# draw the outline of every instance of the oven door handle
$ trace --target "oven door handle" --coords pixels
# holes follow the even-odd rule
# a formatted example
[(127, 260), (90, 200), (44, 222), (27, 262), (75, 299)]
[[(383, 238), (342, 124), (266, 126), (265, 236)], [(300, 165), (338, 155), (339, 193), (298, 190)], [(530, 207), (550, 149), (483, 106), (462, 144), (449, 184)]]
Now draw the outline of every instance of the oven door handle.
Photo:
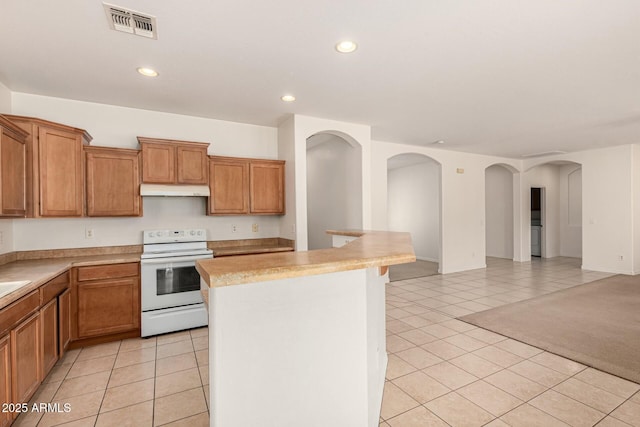
[(179, 263), (186, 263), (193, 262), (200, 259), (210, 259), (214, 258), (210, 255), (206, 256), (190, 257), (185, 257), (165, 258), (149, 259), (145, 259), (141, 260), (141, 265), (156, 264)]

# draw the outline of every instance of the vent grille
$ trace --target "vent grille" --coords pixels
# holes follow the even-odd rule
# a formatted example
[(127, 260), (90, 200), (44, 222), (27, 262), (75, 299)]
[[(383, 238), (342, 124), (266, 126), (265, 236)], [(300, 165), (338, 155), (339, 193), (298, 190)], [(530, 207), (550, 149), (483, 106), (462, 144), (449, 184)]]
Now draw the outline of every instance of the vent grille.
[(157, 30), (156, 17), (144, 14), (114, 5), (103, 3), (104, 8), (107, 15), (110, 28), (116, 31), (124, 32), (149, 38), (157, 39)]

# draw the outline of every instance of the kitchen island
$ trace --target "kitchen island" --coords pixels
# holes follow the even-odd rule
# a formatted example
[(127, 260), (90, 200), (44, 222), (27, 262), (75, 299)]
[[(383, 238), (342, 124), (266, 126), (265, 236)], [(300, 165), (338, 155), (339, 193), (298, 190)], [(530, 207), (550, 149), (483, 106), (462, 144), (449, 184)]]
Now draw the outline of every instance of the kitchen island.
[(338, 248), (199, 260), (196, 267), (200, 274), (203, 293), (208, 297), (209, 335), (211, 426), (220, 427), (249, 426), (353, 426), (372, 427), (378, 425), (387, 360), (385, 333), (385, 287), (388, 266), (416, 261), (409, 233), (349, 230), (330, 232), (358, 238)]

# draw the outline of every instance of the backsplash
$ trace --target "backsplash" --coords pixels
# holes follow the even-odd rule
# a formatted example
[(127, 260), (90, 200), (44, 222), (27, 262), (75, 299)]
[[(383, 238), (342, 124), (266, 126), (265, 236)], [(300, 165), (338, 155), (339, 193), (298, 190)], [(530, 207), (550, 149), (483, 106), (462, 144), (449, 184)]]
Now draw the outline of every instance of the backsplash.
[[(280, 216), (206, 216), (206, 198), (198, 197), (169, 198), (165, 197), (144, 197), (143, 202), (144, 216), (125, 218), (75, 218), (21, 219), (12, 220), (14, 226), (10, 227), (0, 221), (0, 231), (4, 230), (5, 245), (2, 252), (53, 249), (128, 245), (142, 244), (142, 231), (148, 229), (193, 228), (202, 228), (207, 230), (207, 240), (225, 240), (279, 237)], [(13, 233), (13, 245), (8, 245), (6, 239)], [(86, 238), (87, 229), (92, 230), (93, 238)], [(252, 232), (253, 224), (258, 224), (258, 232)]]

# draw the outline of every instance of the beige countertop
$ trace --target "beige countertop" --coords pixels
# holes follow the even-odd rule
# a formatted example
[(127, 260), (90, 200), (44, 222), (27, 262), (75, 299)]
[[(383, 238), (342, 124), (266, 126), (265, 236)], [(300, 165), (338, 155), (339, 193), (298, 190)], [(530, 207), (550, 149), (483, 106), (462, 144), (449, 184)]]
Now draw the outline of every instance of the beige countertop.
[(329, 234), (360, 237), (342, 247), (307, 251), (247, 255), (240, 257), (224, 257), (197, 261), (196, 268), (209, 287), (218, 287), (312, 275), (374, 267), (381, 267), (412, 262), (416, 260), (409, 233), (359, 230), (329, 230)]
[(83, 256), (15, 261), (0, 266), (0, 282), (25, 281), (30, 282), (7, 294), (0, 296), (0, 309), (8, 305), (22, 297), (58, 275), (73, 267), (104, 264), (110, 264), (134, 262), (140, 262), (140, 253), (121, 253), (119, 254), (114, 254)]

